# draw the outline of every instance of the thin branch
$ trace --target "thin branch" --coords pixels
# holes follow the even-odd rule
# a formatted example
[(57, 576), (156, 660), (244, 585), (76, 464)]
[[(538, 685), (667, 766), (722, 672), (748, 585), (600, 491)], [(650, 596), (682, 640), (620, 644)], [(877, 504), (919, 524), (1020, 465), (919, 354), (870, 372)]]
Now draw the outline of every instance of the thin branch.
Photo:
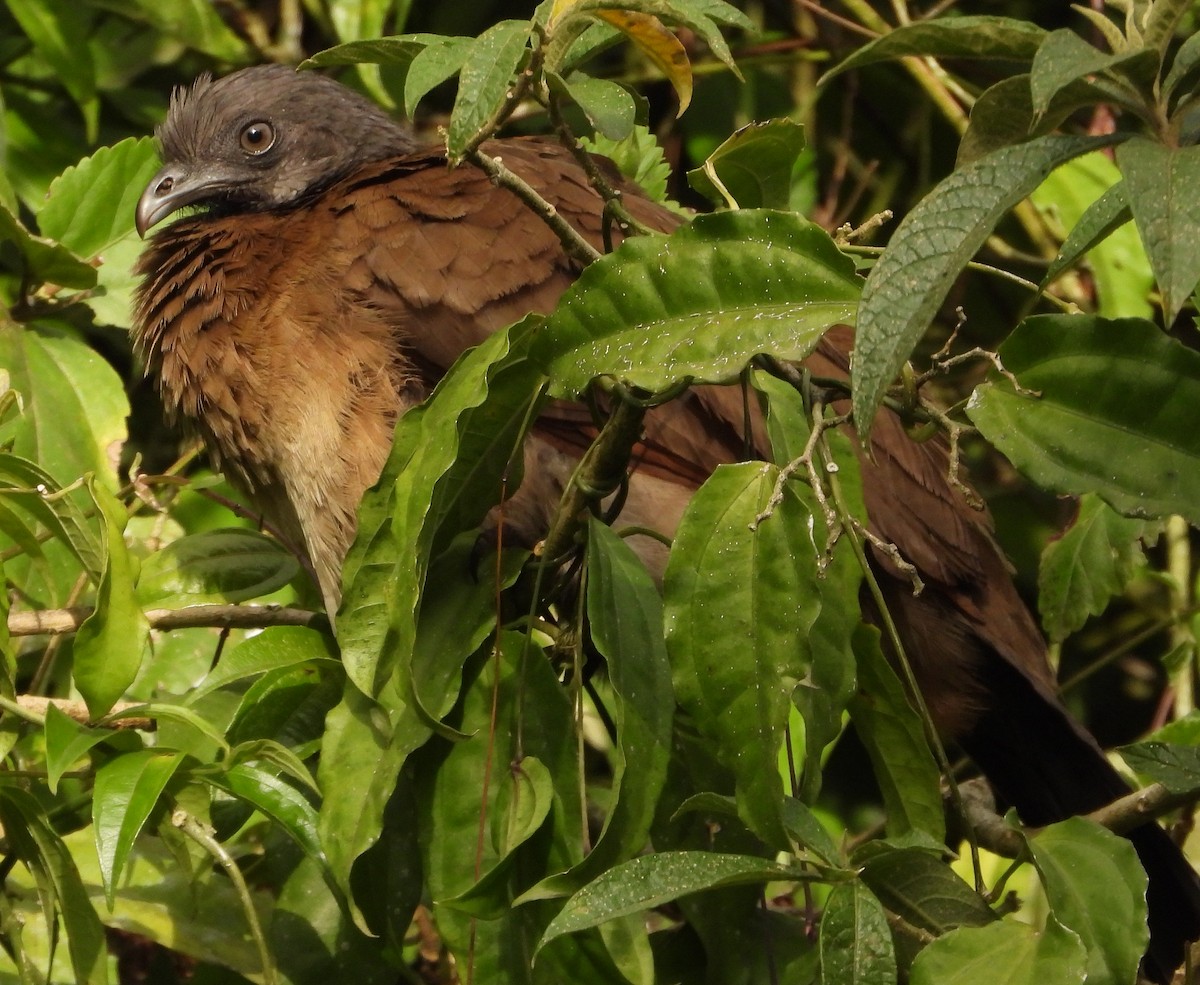
[[(1117, 834), (1125, 834), (1196, 799), (1196, 793), (1173, 793), (1161, 784), (1156, 783), (1130, 793), (1084, 816), (1090, 820)], [(1016, 829), (996, 813), (989, 795), (982, 795), (978, 787), (985, 784), (980, 780), (959, 784), (967, 820), (978, 839), (979, 845), (1000, 856), (1007, 858), (1018, 858), (1025, 854), (1025, 837), (1036, 834), (1036, 828)]]
[[(208, 627), (249, 629), (276, 626), (297, 626), (322, 629), (328, 626), (327, 617), (322, 613), (303, 609), (273, 605), (204, 604), (177, 609), (160, 608), (146, 610), (145, 615), (152, 629), (166, 631), (175, 629)], [(92, 607), (82, 606), (62, 609), (11, 612), (8, 618), (8, 631), (11, 636), (56, 635), (74, 633), (93, 611)]]
[(251, 894), (241, 871), (236, 862), (221, 843), (214, 836), (212, 829), (184, 810), (176, 809), (171, 817), (171, 823), (205, 850), (221, 867), (229, 878), (242, 905), (252, 938), (257, 948), (261, 965), (260, 974), (265, 985), (274, 985), (278, 980), (273, 958), (256, 911)]
[(599, 258), (601, 254), (591, 246), (573, 226), (559, 215), (555, 206), (548, 202), (530, 185), (504, 165), (501, 159), (477, 149), (466, 155), (469, 160), (483, 171), (494, 184), (512, 191), (554, 231), (568, 256), (584, 267)]
[[(85, 703), (79, 700), (55, 699), (34, 695), (25, 694), (17, 696), (15, 702), (0, 695), (0, 708), (13, 714), (34, 725), (41, 727), (45, 725), (45, 716), (52, 705), (72, 720), (85, 725), (94, 721)], [(156, 727), (152, 718), (141, 716), (118, 719), (104, 724), (108, 727), (116, 729), (151, 730)], [(110, 710), (109, 715), (116, 715), (127, 709), (140, 706), (143, 702), (119, 702)]]
[(535, 551), (552, 564), (569, 552), (592, 504), (616, 489), (624, 478), (634, 447), (641, 438), (645, 407), (628, 401), (617, 399), (606, 423), (579, 463), (569, 482), (553, 518), (548, 534)]

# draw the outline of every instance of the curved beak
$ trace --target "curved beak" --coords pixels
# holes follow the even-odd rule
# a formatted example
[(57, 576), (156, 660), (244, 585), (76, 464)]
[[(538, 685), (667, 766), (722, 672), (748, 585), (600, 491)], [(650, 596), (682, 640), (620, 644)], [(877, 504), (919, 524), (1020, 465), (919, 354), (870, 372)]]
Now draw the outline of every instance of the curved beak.
[(139, 235), (144, 238), (148, 230), (157, 223), (179, 209), (204, 199), (211, 192), (211, 183), (207, 175), (194, 172), (181, 164), (167, 164), (150, 181), (138, 201), (135, 217), (135, 226)]

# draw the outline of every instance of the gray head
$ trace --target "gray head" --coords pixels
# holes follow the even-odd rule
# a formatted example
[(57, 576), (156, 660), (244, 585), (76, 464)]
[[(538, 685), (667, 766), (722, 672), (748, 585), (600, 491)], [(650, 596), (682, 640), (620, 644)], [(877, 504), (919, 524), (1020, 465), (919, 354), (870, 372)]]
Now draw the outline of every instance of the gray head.
[(260, 211), (291, 206), (365, 163), (413, 150), (416, 145), (410, 133), (367, 99), (332, 80), (309, 72), (299, 73), (280, 65), (247, 68), (217, 80), (202, 74), (191, 86), (175, 89), (166, 120), (157, 130), (164, 164), (143, 193), (137, 207), (136, 224), (140, 234), (176, 210), (189, 205), (207, 205), (221, 211)]

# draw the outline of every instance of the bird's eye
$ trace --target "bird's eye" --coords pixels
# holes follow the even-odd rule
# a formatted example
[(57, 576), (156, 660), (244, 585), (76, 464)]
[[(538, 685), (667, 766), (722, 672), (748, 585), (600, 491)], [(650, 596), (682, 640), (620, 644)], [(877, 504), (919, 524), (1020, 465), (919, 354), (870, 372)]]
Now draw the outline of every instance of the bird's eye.
[(239, 139), (242, 149), (252, 155), (258, 155), (264, 153), (272, 147), (275, 141), (275, 133), (273, 127), (267, 122), (261, 121), (248, 124), (242, 129)]

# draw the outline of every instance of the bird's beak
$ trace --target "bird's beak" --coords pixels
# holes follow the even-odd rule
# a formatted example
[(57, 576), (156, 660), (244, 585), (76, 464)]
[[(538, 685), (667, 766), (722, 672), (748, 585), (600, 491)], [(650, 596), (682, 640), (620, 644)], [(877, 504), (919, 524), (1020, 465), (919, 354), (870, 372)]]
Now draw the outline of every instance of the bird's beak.
[(184, 207), (204, 199), (211, 192), (211, 183), (206, 175), (196, 173), (179, 164), (167, 164), (153, 177), (140, 197), (135, 214), (135, 226), (139, 235), (144, 238), (149, 229), (167, 216)]

